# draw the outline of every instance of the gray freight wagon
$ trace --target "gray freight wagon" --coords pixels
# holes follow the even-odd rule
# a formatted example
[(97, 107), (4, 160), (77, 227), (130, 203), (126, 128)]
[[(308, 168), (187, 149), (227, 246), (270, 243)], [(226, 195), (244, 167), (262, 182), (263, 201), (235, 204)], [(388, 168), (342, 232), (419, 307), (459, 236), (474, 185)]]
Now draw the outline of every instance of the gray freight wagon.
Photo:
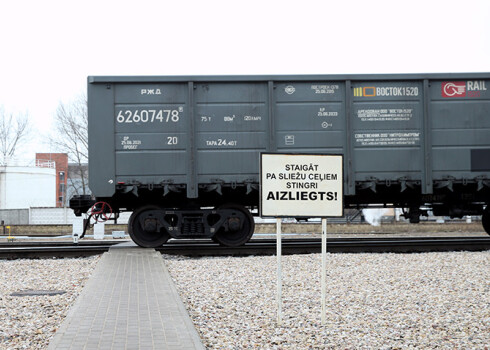
[(344, 154), (344, 203), (347, 208), (360, 208), (373, 204), (406, 208), (405, 216), (415, 223), (428, 210), (439, 216), (483, 215), (483, 227), (490, 233), (490, 73), (465, 74), (261, 76), (192, 76), (114, 77), (95, 76), (88, 79), (89, 147), (89, 183), (95, 200), (85, 197), (74, 198), (70, 204), (78, 215), (90, 209), (95, 217), (106, 218), (109, 212), (133, 211), (128, 228), (132, 239), (141, 246), (156, 247), (170, 238), (209, 237), (222, 244), (231, 246), (240, 245), (249, 240), (254, 231), (254, 222), (249, 210), (259, 207), (259, 156), (261, 152)]

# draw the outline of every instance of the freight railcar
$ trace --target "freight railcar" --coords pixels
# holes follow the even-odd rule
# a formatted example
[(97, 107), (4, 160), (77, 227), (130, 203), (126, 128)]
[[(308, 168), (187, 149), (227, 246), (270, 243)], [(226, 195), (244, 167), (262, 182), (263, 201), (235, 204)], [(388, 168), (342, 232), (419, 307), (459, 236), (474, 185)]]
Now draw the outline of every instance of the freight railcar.
[(92, 76), (88, 78), (89, 154), (89, 184), (94, 197), (74, 197), (70, 204), (78, 216), (87, 211), (105, 220), (111, 212), (132, 211), (127, 230), (139, 246), (156, 247), (173, 238), (207, 237), (227, 246), (241, 245), (249, 240), (254, 230), (254, 221), (250, 211), (259, 207), (259, 158), (261, 152), (339, 154), (344, 156), (344, 203), (347, 208), (361, 208), (372, 204), (406, 208), (405, 215), (414, 224), (429, 210), (438, 216), (482, 215), (484, 230), (490, 231), (490, 73), (463, 74), (367, 75), (251, 76), (180, 76), (118, 77)]

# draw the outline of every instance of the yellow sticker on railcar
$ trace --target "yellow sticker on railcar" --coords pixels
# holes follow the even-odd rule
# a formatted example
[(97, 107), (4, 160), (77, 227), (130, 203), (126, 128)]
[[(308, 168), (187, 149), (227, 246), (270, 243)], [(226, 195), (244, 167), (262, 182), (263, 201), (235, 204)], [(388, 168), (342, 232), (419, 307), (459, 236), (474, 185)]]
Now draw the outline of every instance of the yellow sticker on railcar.
[(385, 86), (380, 86), (376, 87), (372, 86), (367, 86), (363, 87), (357, 87), (353, 89), (353, 93), (355, 97), (396, 97), (415, 96), (419, 96), (419, 88), (417, 87), (405, 86), (407, 87)]

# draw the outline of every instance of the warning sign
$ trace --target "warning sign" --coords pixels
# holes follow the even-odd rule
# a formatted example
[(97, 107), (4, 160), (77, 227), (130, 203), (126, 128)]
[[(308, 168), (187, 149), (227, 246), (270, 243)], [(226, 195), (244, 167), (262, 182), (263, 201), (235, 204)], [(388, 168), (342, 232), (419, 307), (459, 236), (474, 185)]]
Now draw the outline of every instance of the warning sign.
[(283, 154), (261, 153), (261, 216), (272, 217), (343, 217), (343, 155)]

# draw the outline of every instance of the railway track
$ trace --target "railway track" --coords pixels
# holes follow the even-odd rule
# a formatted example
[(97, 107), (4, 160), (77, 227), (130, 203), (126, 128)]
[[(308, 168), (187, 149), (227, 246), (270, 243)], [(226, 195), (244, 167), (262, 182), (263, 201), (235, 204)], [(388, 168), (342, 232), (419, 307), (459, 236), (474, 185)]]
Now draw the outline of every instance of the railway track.
[[(327, 251), (333, 253), (353, 253), (368, 252), (377, 253), (386, 252), (395, 253), (459, 251), (475, 251), (490, 250), (490, 237), (446, 237), (442, 238), (420, 237), (413, 238), (406, 237), (402, 238), (329, 238), (327, 242)], [(243, 255), (276, 255), (276, 239), (255, 239), (240, 248), (221, 247), (216, 244), (208, 242), (176, 242), (157, 248), (157, 250), (165, 254), (193, 256)], [(321, 238), (312, 238), (308, 239), (282, 239), (282, 254), (308, 254), (321, 252)]]
[[(328, 238), (328, 252), (335, 253), (353, 253), (366, 252), (379, 253), (383, 252), (400, 253), (459, 251), (475, 251), (490, 250), (490, 237), (405, 237), (401, 238)], [(32, 258), (47, 258), (80, 257), (100, 254), (108, 251), (111, 246), (121, 243), (120, 241), (95, 242), (89, 241), (82, 241), (77, 244), (69, 242), (18, 242), (0, 243), (0, 258), (5, 259)], [(215, 243), (207, 240), (193, 241), (187, 241), (179, 240), (171, 241), (156, 250), (164, 254), (192, 256), (221, 256), (272, 255), (276, 254), (276, 239), (253, 239), (244, 246), (232, 248), (228, 247), (222, 247)], [(302, 254), (319, 253), (321, 249), (321, 242), (319, 238), (282, 239), (282, 254)]]
[(110, 247), (121, 242), (104, 242), (82, 241), (77, 244), (67, 241), (62, 241), (36, 242), (32, 241), (26, 242), (17, 242), (0, 243), (0, 259), (16, 259), (25, 258), (29, 259), (36, 258), (57, 258), (80, 257), (84, 257), (101, 254), (109, 250)]

